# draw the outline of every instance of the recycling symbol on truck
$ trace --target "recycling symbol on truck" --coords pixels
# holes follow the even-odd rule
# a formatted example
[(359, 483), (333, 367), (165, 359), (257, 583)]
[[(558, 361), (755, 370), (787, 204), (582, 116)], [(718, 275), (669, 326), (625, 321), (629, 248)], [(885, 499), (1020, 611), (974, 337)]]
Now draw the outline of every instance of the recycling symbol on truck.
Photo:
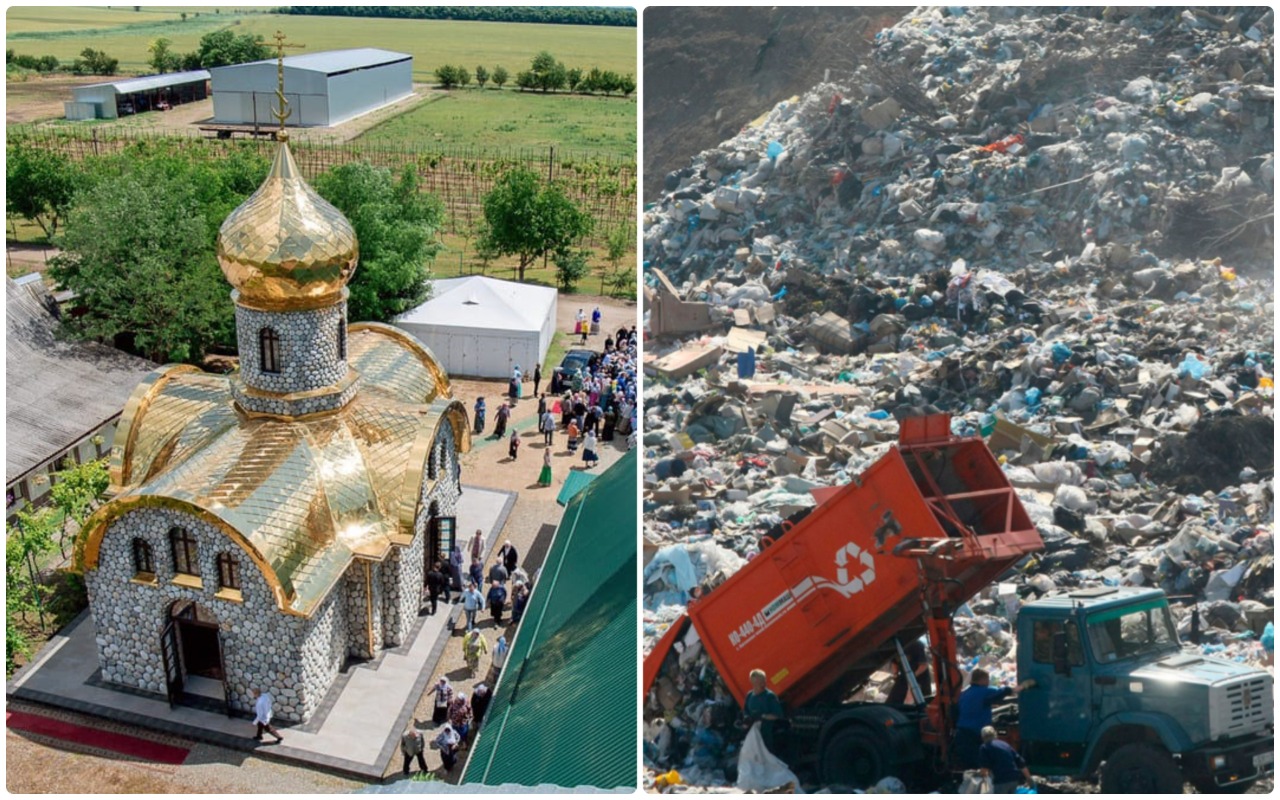
[[(863, 550), (854, 543), (850, 542), (836, 552), (835, 560), (837, 568), (836, 577), (844, 595), (848, 596), (857, 593), (874, 581), (875, 575), (873, 555), (869, 552)], [(850, 579), (849, 574), (851, 570), (857, 571), (860, 564), (862, 568), (862, 573)]]

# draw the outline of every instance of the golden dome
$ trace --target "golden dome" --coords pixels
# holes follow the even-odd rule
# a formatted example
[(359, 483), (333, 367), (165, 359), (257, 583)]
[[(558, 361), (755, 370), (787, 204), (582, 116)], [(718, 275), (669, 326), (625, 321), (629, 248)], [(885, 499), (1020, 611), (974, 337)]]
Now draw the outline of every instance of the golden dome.
[(357, 264), (358, 245), (353, 227), (343, 214), (320, 196), (300, 175), (287, 144), (281, 141), (269, 174), (257, 191), (226, 218), (219, 231), (216, 255), (226, 278), (239, 293), (238, 303), (265, 310), (298, 310), (318, 308), (338, 302)]

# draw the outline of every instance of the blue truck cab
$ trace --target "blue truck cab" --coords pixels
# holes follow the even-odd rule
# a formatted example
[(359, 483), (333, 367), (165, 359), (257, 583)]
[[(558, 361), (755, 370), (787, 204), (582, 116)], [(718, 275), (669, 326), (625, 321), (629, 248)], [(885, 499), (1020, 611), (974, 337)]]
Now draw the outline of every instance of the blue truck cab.
[(1183, 651), (1164, 593), (1156, 589), (1103, 587), (1030, 602), (1020, 610), (1017, 623), (1019, 681), (1034, 679), (1037, 685), (1019, 694), (1017, 732), (1020, 749), (1033, 773), (1087, 778), (1100, 769), (1101, 791), (1108, 793), (1181, 793), (1185, 780), (1202, 792), (1242, 792), (1273, 769), (1273, 677), (1267, 672), (1240, 663)]

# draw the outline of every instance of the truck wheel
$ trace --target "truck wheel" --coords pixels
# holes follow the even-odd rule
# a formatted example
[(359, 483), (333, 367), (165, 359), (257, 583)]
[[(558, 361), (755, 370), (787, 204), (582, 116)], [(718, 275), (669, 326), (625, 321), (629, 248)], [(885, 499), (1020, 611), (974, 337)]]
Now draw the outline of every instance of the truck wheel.
[(845, 729), (835, 734), (824, 748), (822, 762), (822, 773), (825, 784), (837, 784), (857, 789), (869, 788), (881, 779), (889, 775), (889, 762), (886, 749), (881, 739), (862, 727), (854, 726)]
[(1170, 754), (1163, 747), (1147, 743), (1134, 743), (1121, 746), (1110, 755), (1102, 766), (1100, 786), (1102, 792), (1109, 794), (1181, 794), (1184, 784), (1182, 773)]

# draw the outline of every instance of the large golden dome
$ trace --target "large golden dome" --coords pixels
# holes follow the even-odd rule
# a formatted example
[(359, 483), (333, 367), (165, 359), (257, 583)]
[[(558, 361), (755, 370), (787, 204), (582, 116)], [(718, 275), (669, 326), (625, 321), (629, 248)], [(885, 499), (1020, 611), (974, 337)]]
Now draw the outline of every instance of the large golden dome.
[(300, 175), (287, 144), (281, 141), (269, 175), (256, 192), (226, 218), (218, 235), (217, 256), (226, 278), (239, 293), (238, 303), (264, 310), (298, 310), (318, 308), (338, 302), (357, 264), (358, 245), (353, 227), (343, 214), (317, 194)]

